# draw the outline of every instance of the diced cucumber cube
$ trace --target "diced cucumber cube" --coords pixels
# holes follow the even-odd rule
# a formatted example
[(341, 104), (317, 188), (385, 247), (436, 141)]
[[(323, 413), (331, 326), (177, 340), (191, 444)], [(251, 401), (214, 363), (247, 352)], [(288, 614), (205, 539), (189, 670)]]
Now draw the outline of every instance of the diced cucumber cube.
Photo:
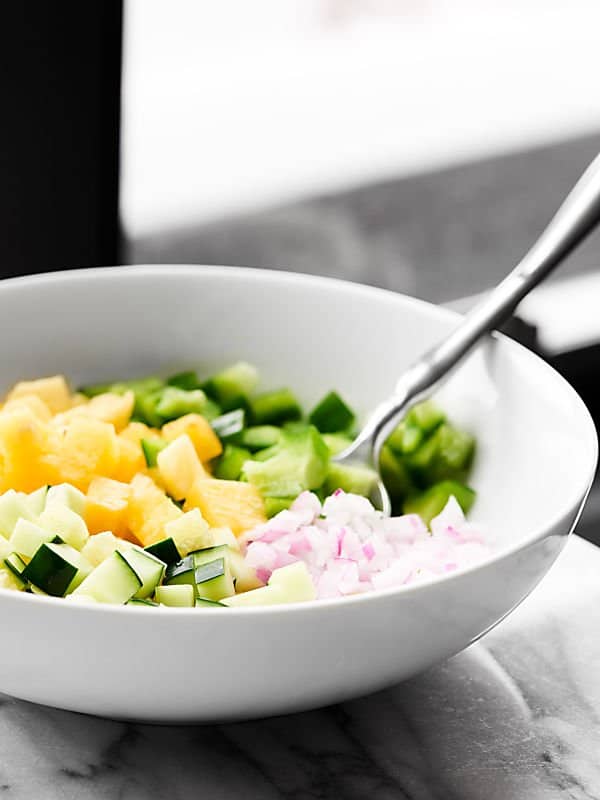
[(82, 517), (69, 507), (54, 502), (50, 504), (46, 503), (46, 507), (38, 519), (39, 526), (48, 531), (51, 531), (65, 542), (78, 550), (82, 549), (89, 537), (88, 529)]
[(346, 449), (352, 443), (352, 439), (346, 435), (333, 433), (334, 434), (323, 434), (322, 437), (328, 448), (332, 456), (334, 456)]
[(407, 496), (416, 491), (415, 487), (409, 472), (401, 456), (397, 455), (386, 443), (381, 450), (380, 461), (380, 474), (391, 500), (393, 504), (404, 499)]
[(245, 407), (248, 402), (248, 398), (254, 390), (258, 382), (258, 373), (255, 367), (246, 362), (239, 362), (214, 375), (202, 384), (202, 388), (210, 398), (214, 400), (226, 411)]
[(13, 549), (9, 541), (2, 536), (0, 536), (0, 561), (2, 561), (6, 558), (13, 553)]
[(190, 391), (201, 388), (201, 384), (195, 371), (183, 371), (169, 377), (166, 381), (167, 385), (176, 387), (188, 391)]
[(419, 515), (427, 525), (443, 510), (450, 497), (454, 496), (465, 514), (469, 512), (476, 498), (476, 492), (469, 487), (455, 481), (447, 480), (436, 484), (419, 494), (408, 498), (403, 505), (403, 513), (408, 514), (413, 513)]
[(273, 448), (273, 454), (264, 461), (251, 460), (244, 464), (244, 475), (264, 496), (279, 497), (290, 497), (299, 495), (302, 491), (315, 489), (321, 486), (327, 477), (329, 465), (329, 451), (319, 432), (311, 425), (285, 427), (282, 431), (280, 443)]
[(158, 607), (159, 603), (152, 601), (148, 599), (139, 599), (135, 597), (127, 601), (126, 605), (132, 605), (146, 607), (146, 608), (151, 607)]
[(22, 576), (25, 570), (27, 565), (16, 553), (12, 553), (4, 559), (4, 567), (12, 573), (23, 588), (27, 585), (27, 580)]
[(443, 423), (412, 453), (406, 456), (406, 462), (411, 471), (424, 487), (448, 479), (462, 482), (466, 477), (472, 462), (475, 448), (475, 439), (469, 434), (455, 428), (447, 423)]
[(163, 577), (166, 567), (165, 563), (150, 553), (134, 544), (122, 555), (142, 581), (142, 585), (134, 595), (135, 599), (144, 599), (151, 596)]
[(31, 593), (40, 596), (52, 596), (33, 584), (28, 584), (28, 588)]
[(432, 400), (426, 400), (417, 404), (410, 410), (406, 416), (407, 421), (418, 427), (426, 433), (431, 432), (446, 420), (446, 415)]
[(190, 584), (182, 584), (178, 585), (165, 585), (157, 587), (155, 594), (155, 598), (158, 603), (165, 606), (176, 607), (194, 607), (195, 603), (195, 587)]
[(149, 438), (142, 438), (140, 443), (145, 459), (147, 467), (157, 467), (157, 457), (161, 450), (163, 450), (169, 443), (158, 437), (153, 437)]
[(197, 596), (201, 598), (218, 601), (230, 595), (234, 592), (235, 588), (229, 565), (228, 560), (224, 558), (219, 558), (196, 567), (195, 574), (196, 588)]
[(227, 545), (218, 545), (196, 551), (190, 555), (193, 559), (195, 568), (194, 579), (197, 586), (197, 596), (212, 600), (219, 600), (223, 597), (233, 593), (235, 589), (231, 565), (236, 555)]
[(325, 484), (325, 490), (327, 494), (331, 494), (339, 488), (346, 492), (362, 495), (368, 497), (371, 493), (378, 479), (377, 473), (368, 467), (361, 465), (336, 463), (332, 462), (329, 467), (329, 470)]
[(66, 544), (45, 543), (38, 548), (23, 573), (23, 578), (27, 580), (48, 594), (61, 597), (73, 590), (91, 573), (91, 567), (77, 550)]
[(57, 506), (62, 507), (66, 507), (81, 517), (85, 515), (86, 502), (86, 498), (84, 494), (75, 487), (66, 483), (52, 486), (48, 489), (45, 504), (45, 509), (53, 508)]
[(252, 457), (250, 451), (246, 449), (229, 443), (225, 445), (223, 453), (218, 460), (214, 469), (213, 474), (215, 478), (226, 480), (238, 480), (241, 474), (244, 463)]
[(202, 414), (205, 408), (207, 399), (205, 393), (200, 389), (188, 391), (171, 386), (168, 386), (162, 390), (155, 408), (156, 413), (161, 417), (163, 422), (176, 419), (182, 416), (192, 413)]
[(257, 425), (280, 425), (286, 422), (300, 419), (302, 415), (302, 410), (294, 394), (286, 388), (261, 394), (253, 398), (250, 402), (252, 420)]
[(92, 397), (106, 393), (123, 394), (128, 391), (133, 391), (136, 396), (149, 393), (161, 388), (164, 384), (163, 380), (155, 376), (149, 376), (149, 377), (109, 383), (86, 386), (80, 388), (78, 391), (88, 397)]
[(48, 492), (48, 486), (43, 486), (27, 495), (27, 503), (31, 512), (36, 516), (40, 514), (44, 509)]
[(195, 607), (226, 607), (225, 604), (217, 601), (208, 600), (204, 598), (196, 598), (195, 603)]
[(195, 587), (195, 565), (193, 555), (190, 554), (174, 564), (169, 564), (165, 570), (164, 581), (164, 585), (181, 585), (186, 584)]
[(142, 422), (154, 428), (160, 428), (165, 421), (156, 409), (162, 396), (162, 389), (155, 390), (142, 393), (135, 393), (135, 403), (132, 418), (134, 420)]
[(42, 544), (52, 541), (56, 535), (54, 531), (50, 531), (26, 519), (21, 518), (17, 522), (9, 541), (12, 550), (21, 556), (30, 559)]
[(113, 604), (124, 604), (135, 595), (142, 585), (142, 581), (121, 553), (115, 551), (89, 574), (75, 591), (74, 594), (89, 595), (99, 602)]
[(274, 605), (297, 602), (305, 602), (316, 598), (316, 592), (314, 584), (306, 566), (303, 562), (299, 561), (273, 571), (267, 586), (255, 589), (247, 592), (224, 598), (222, 602), (226, 605), (233, 607), (250, 607), (264, 605)]
[(178, 550), (174, 541), (170, 536), (146, 547), (145, 550), (159, 559), (168, 566), (181, 560), (182, 555)]
[(0, 534), (6, 538), (11, 537), (18, 520), (23, 519), (33, 522), (38, 515), (32, 510), (28, 501), (28, 496), (24, 494), (18, 493), (15, 490), (11, 489), (0, 496)]
[(266, 449), (278, 444), (281, 438), (281, 429), (272, 425), (258, 425), (245, 428), (235, 439), (236, 444), (253, 452)]
[(332, 391), (323, 398), (312, 411), (309, 416), (309, 420), (321, 433), (334, 433), (346, 430), (351, 426), (355, 418), (355, 414), (346, 404), (337, 392)]
[(271, 518), (282, 511), (290, 508), (296, 498), (293, 497), (264, 497), (265, 513), (267, 518)]

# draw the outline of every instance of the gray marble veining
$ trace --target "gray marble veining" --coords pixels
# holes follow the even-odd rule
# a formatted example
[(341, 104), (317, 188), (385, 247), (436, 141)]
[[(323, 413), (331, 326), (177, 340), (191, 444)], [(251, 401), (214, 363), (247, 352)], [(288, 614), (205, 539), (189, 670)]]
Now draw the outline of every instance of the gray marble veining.
[(520, 608), (477, 644), (434, 669), (392, 689), (334, 707), (301, 714), (244, 723), (204, 727), (166, 727), (126, 724), (50, 709), (0, 696), (0, 797), (48, 800), (114, 798), (128, 799), (204, 797), (219, 800), (244, 797), (259, 800), (363, 800), (566, 800), (600, 799), (600, 636), (600, 550), (574, 536), (549, 574)]

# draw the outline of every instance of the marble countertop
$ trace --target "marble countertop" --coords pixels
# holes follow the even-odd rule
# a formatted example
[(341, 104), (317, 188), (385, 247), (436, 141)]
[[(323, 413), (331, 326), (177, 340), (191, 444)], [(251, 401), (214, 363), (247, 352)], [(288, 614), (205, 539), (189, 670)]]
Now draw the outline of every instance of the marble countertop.
[(205, 727), (164, 727), (127, 724), (59, 711), (0, 696), (0, 797), (22, 800), (122, 798), (126, 800), (193, 797), (226, 800), (243, 797), (255, 800), (376, 799), (381, 800), (586, 800), (600, 797), (600, 635), (600, 549), (574, 536), (555, 565), (533, 594), (510, 616), (480, 642), (436, 668), (395, 688), (337, 706), (307, 713), (252, 722)]

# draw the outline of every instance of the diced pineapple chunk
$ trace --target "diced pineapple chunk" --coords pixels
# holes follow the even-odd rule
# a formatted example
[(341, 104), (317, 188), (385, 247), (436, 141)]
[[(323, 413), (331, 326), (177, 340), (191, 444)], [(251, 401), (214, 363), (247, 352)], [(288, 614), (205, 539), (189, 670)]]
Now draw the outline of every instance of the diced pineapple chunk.
[(21, 491), (31, 492), (46, 484), (57, 483), (61, 481), (57, 469), (48, 463), (47, 456), (50, 447), (49, 438), (49, 426), (41, 421), (27, 407), (6, 412), (0, 412), (0, 462), (1, 466), (0, 491), (5, 491), (11, 488)]
[(88, 489), (85, 516), (90, 534), (98, 534), (106, 531), (110, 531), (120, 538), (127, 538), (131, 536), (128, 526), (128, 506), (131, 493), (131, 486), (126, 483), (103, 477), (97, 476), (91, 482)]
[(192, 413), (181, 417), (164, 425), (162, 429), (162, 435), (167, 441), (171, 441), (184, 434), (188, 435), (194, 446), (200, 460), (204, 463), (220, 455), (222, 451), (222, 444), (207, 420), (201, 415)]
[(142, 474), (137, 474), (131, 482), (131, 494), (128, 507), (128, 527), (141, 543), (146, 546), (165, 538), (164, 528), (166, 524), (182, 516), (182, 512), (150, 478)]
[(263, 586), (263, 583), (259, 580), (255, 569), (247, 564), (244, 557), (241, 552), (230, 549), (229, 556), (229, 563), (232, 575), (235, 581), (235, 587), (236, 593), (243, 593)]
[(140, 444), (127, 437), (122, 433), (116, 436), (117, 456), (116, 464), (111, 477), (122, 482), (130, 482), (135, 475), (144, 471), (146, 464)]
[(131, 422), (120, 432), (120, 436), (125, 439), (139, 445), (142, 439), (161, 435), (159, 430), (151, 428), (145, 424), (140, 422)]
[(52, 417), (52, 413), (44, 401), (38, 395), (32, 394), (25, 394), (7, 401), (1, 409), (5, 412), (10, 412), (14, 410), (18, 410), (24, 408), (30, 411), (35, 417), (43, 422), (49, 422)]
[(157, 462), (162, 481), (168, 493), (176, 500), (181, 500), (185, 498), (195, 480), (209, 477), (198, 458), (197, 452), (188, 434), (183, 434), (172, 441), (162, 450), (158, 453)]
[(7, 396), (6, 401), (9, 402), (25, 395), (36, 395), (42, 400), (53, 414), (59, 413), (71, 407), (71, 393), (64, 375), (57, 375), (51, 377), (17, 383)]
[[(75, 417), (65, 425), (51, 425), (52, 437), (50, 451), (46, 457), (45, 461), (59, 473), (63, 482), (70, 483), (85, 492), (94, 475), (114, 475), (118, 460), (118, 441), (113, 425), (92, 418), (82, 417)], [(48, 481), (54, 483), (60, 481)]]
[(184, 509), (198, 508), (211, 527), (229, 527), (237, 537), (247, 530), (266, 522), (266, 518), (262, 496), (252, 484), (235, 481), (214, 479), (201, 479), (195, 481), (188, 493)]
[(166, 524), (164, 528), (165, 536), (172, 538), (180, 554), (184, 556), (193, 551), (211, 546), (215, 543), (210, 529), (208, 524), (203, 518), (198, 509), (192, 509), (177, 519)]
[(72, 419), (79, 416), (90, 417), (114, 425), (116, 431), (119, 431), (127, 426), (134, 407), (134, 392), (128, 391), (122, 395), (111, 393), (102, 394), (92, 398), (89, 402), (77, 405), (60, 414), (56, 415), (55, 420), (56, 424), (66, 424)]

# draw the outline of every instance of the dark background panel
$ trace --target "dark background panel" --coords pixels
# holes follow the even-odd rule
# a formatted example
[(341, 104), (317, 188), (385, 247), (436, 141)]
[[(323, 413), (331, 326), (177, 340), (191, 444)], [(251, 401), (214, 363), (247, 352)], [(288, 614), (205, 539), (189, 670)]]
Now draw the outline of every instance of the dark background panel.
[(0, 203), (1, 277), (47, 270), (115, 263), (118, 259), (118, 175), (122, 2), (115, 0), (62, 1), (55, 3), (22, 1), (3, 4), (0, 14), (2, 123), (0, 127)]

